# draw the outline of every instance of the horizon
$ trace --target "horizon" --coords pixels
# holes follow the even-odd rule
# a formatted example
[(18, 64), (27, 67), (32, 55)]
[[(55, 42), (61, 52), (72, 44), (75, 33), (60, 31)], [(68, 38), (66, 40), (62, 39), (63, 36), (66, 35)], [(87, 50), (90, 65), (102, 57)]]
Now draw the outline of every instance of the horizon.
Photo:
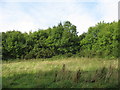
[(91, 2), (87, 0), (86, 2), (73, 0), (70, 0), (70, 2), (66, 1), (56, 2), (54, 0), (47, 2), (39, 1), (35, 1), (31, 0), (30, 2), (26, 1), (27, 2), (23, 1), (20, 2), (19, 0), (15, 2), (14, 0), (5, 0), (0, 2), (0, 11), (1, 9), (0, 16), (0, 31), (3, 32), (14, 30), (21, 31), (22, 33), (31, 31), (33, 32), (38, 30), (39, 29), (45, 29), (58, 25), (59, 22), (69, 21), (74, 25), (77, 27), (77, 31), (79, 35), (83, 33), (83, 32), (87, 32), (89, 27), (95, 26), (98, 22), (103, 21), (107, 23), (108, 23), (119, 20), (118, 19), (118, 1), (120, 0), (115, 0), (114, 2), (111, 0), (107, 1), (101, 0), (92, 0)]

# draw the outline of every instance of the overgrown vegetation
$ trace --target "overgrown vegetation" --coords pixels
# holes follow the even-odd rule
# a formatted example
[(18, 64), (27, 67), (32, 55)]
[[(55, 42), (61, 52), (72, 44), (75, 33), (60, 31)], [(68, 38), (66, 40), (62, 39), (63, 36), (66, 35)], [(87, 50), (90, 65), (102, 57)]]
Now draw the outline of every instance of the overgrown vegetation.
[(91, 58), (69, 58), (65, 59), (59, 59), (55, 60), (43, 59), (23, 60), (15, 61), (17, 60), (11, 61), (3, 61), (3, 65), (2, 74), (3, 74), (2, 78), (3, 88), (115, 88), (119, 87), (118, 84), (118, 60), (108, 60), (97, 58), (89, 59)]
[(21, 33), (20, 31), (16, 31), (14, 30), (0, 33), (0, 37), (2, 37), (2, 49), (0, 46), (0, 54), (1, 52), (0, 58), (2, 57), (3, 61), (2, 70), (2, 74), (3, 88), (115, 88), (119, 87), (118, 84), (118, 61), (120, 49), (120, 37), (119, 32), (120, 26), (120, 22), (113, 22), (109, 23), (101, 22), (97, 23), (94, 27), (89, 27), (88, 32), (78, 36), (76, 26), (71, 24), (69, 21), (67, 21), (62, 24), (63, 23), (60, 23), (56, 26), (54, 26), (45, 30), (43, 30), (39, 29), (38, 31), (26, 33)]
[(67, 21), (62, 24), (63, 23), (59, 23), (58, 25), (51, 28), (49, 28), (45, 30), (40, 30), (33, 32), (26, 33), (22, 33), (19, 31), (12, 31), (2, 32), (2, 58), (3, 60), (16, 59), (23, 59), (42, 58), (50, 58), (54, 56), (62, 55), (66, 55), (68, 57), (75, 55), (82, 57), (92, 57), (109, 58), (113, 58), (111, 59), (117, 58), (120, 56), (118, 52), (119, 48), (118, 50), (119, 43), (118, 45), (119, 38), (118, 27), (118, 22), (114, 22), (110, 23), (101, 22), (92, 27), (89, 28), (87, 33), (83, 33), (82, 35), (78, 36), (77, 33), (76, 26), (71, 24), (69, 21)]

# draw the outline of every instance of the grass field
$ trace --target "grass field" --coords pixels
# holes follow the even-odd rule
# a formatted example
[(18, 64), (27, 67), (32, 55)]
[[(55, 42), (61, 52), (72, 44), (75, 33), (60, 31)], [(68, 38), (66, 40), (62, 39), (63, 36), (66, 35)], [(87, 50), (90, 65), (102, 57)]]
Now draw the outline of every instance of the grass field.
[(98, 58), (75, 58), (70, 57), (72, 58), (54, 59), (41, 59), (23, 60), (7, 61), (3, 61), (2, 66), (2, 76), (3, 88), (113, 88), (118, 87), (118, 72), (117, 74), (118, 66), (118, 60), (106, 60)]

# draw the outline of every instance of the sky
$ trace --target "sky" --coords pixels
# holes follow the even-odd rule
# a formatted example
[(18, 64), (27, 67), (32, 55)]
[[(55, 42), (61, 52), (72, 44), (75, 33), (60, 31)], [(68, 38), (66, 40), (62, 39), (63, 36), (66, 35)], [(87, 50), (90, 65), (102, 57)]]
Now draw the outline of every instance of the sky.
[(17, 30), (23, 32), (36, 31), (39, 29), (47, 29), (48, 27), (52, 27), (60, 22), (64, 23), (65, 21), (69, 21), (74, 25), (77, 27), (77, 31), (79, 35), (83, 33), (83, 32), (87, 32), (89, 27), (94, 26), (99, 22), (101, 21), (110, 22), (117, 21), (118, 19), (118, 1), (120, 0), (0, 0), (0, 32), (4, 32), (12, 30)]

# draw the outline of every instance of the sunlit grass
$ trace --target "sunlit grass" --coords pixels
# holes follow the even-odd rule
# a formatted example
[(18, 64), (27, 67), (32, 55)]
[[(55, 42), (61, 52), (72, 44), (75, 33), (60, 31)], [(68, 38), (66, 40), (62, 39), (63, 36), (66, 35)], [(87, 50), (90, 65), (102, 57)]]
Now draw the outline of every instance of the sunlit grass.
[[(45, 84), (50, 84), (49, 80), (50, 80), (54, 78), (53, 76), (55, 71), (60, 71), (63, 65), (64, 64), (65, 64), (67, 69), (73, 72), (80, 69), (80, 70), (85, 71), (96, 71), (96, 70), (104, 67), (109, 68), (111, 64), (113, 68), (116, 69), (118, 68), (118, 60), (105, 60), (98, 58), (89, 59), (91, 58), (65, 58), (61, 59), (53, 60), (46, 59), (42, 59), (24, 60), (8, 61), (10, 62), (4, 61), (3, 60), (2, 69), (2, 77), (6, 79), (3, 79), (3, 87), (25, 87), (25, 85), (30, 88), (33, 87), (40, 87), (39, 84), (41, 85), (44, 84), (46, 88), (47, 87), (49, 87)], [(14, 82), (18, 83), (16, 84), (18, 85), (12, 85), (10, 84)], [(19, 79), (15, 79), (15, 77), (17, 78)], [(49, 72), (49, 74), (46, 73)], [(48, 83), (47, 81), (48, 78)], [(23, 81), (26, 80), (25, 82)], [(20, 78), (19, 76), (20, 74)], [(29, 79), (31, 80), (28, 80)], [(44, 82), (41, 82), (42, 81)]]

